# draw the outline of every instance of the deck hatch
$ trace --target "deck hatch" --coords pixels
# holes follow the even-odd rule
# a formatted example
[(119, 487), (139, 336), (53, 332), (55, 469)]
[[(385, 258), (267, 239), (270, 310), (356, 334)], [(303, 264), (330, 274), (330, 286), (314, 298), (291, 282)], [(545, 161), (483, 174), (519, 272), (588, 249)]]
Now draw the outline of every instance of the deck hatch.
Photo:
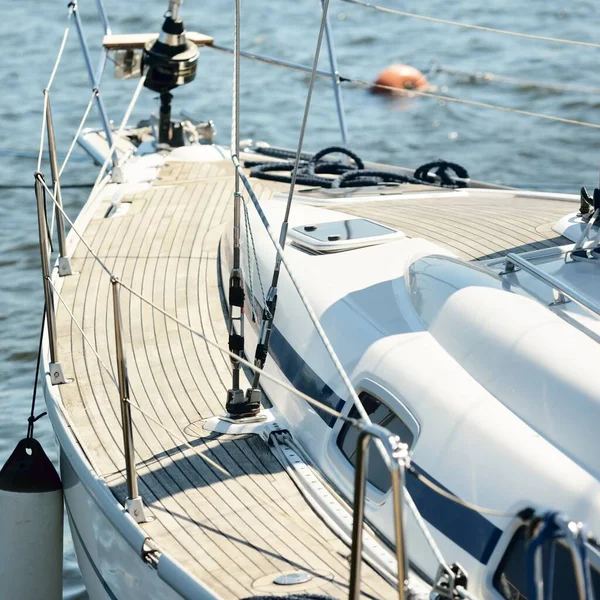
[(338, 221), (315, 223), (310, 223), (294, 227), (289, 234), (295, 244), (318, 253), (338, 252), (382, 243), (403, 238), (404, 234), (394, 229), (364, 218), (352, 218)]

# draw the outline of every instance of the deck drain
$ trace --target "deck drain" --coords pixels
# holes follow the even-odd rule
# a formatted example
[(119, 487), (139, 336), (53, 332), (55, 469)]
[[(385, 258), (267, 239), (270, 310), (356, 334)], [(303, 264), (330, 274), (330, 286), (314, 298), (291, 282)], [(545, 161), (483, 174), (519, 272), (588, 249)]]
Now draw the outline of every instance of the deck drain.
[(311, 580), (313, 577), (312, 575), (306, 572), (300, 571), (294, 572), (282, 573), (278, 575), (273, 579), (273, 583), (284, 586), (304, 584)]
[(253, 582), (252, 587), (259, 592), (268, 593), (281, 594), (285, 587), (285, 593), (290, 593), (303, 592), (311, 589), (320, 587), (334, 580), (334, 575), (330, 572), (310, 570), (310, 572), (294, 570), (273, 573), (263, 576)]

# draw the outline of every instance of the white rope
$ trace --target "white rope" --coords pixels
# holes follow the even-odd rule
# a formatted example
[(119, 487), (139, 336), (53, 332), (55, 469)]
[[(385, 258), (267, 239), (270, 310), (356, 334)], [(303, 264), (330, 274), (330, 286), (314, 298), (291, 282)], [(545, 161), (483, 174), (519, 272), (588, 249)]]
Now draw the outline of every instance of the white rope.
[(600, 44), (591, 42), (585, 42), (576, 40), (550, 37), (511, 31), (448, 20), (402, 11), (381, 6), (358, 0), (343, 0), (345, 2), (373, 9), (382, 12), (426, 21), (469, 29), (510, 36), (539, 41), (595, 48), (600, 48)]
[(112, 156), (116, 149), (118, 143), (121, 137), (141, 92), (145, 83), (146, 75), (145, 75), (140, 78), (130, 102), (126, 110), (123, 118), (112, 145), (109, 149), (105, 160), (96, 179), (91, 195), (92, 198), (96, 190), (105, 173)]
[(91, 96), (83, 116), (81, 120), (78, 128), (73, 138), (67, 153), (64, 159), (61, 167), (59, 171), (59, 177), (62, 176), (63, 172), (66, 167), (80, 135), (86, 122), (94, 102), (94, 100), (97, 94), (97, 90), (94, 90)]

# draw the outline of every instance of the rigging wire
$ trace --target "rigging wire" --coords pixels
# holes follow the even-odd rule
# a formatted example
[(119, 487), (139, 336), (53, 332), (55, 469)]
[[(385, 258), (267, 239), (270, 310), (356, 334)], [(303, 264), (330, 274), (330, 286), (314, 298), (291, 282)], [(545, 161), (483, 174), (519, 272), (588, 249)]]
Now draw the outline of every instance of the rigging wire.
[(460, 98), (431, 92), (412, 90), (408, 91), (400, 90), (396, 88), (379, 84), (375, 84), (357, 79), (348, 79), (349, 82), (365, 88), (377, 88), (398, 93), (399, 96), (420, 96), (448, 102), (489, 109), (542, 119), (596, 129), (600, 129), (600, 124), (587, 122), (530, 111), (488, 103)]
[[(245, 299), (245, 284), (243, 280), (241, 265), (240, 230), (242, 197), (240, 191), (240, 185), (239, 176), (237, 171), (234, 176), (232, 248), (232, 266), (229, 279), (228, 305), (229, 309), (228, 322), (229, 344), (231, 350), (235, 350), (236, 356), (240, 356), (244, 353)], [(239, 53), (241, 29), (241, 0), (235, 0), (234, 37), (234, 54), (232, 84), (232, 98), (230, 144), (232, 155), (239, 156), (240, 151), (239, 123), (240, 119), (240, 66)], [(241, 364), (235, 360), (232, 364), (232, 388), (228, 390), (226, 408), (229, 413), (244, 414), (256, 414), (260, 408), (260, 402), (253, 402), (252, 398), (246, 398), (240, 388), (240, 374)], [(236, 320), (239, 328), (237, 336), (235, 329)]]
[[(306, 401), (314, 407), (346, 422), (356, 425), (357, 420), (344, 415), (338, 411), (298, 390), (293, 386), (278, 378), (267, 373), (249, 361), (237, 356), (226, 348), (211, 340), (205, 335), (166, 311), (121, 281), (106, 265), (92, 249), (56, 200), (42, 178), (41, 183), (58, 209), (69, 223), (72, 230), (84, 245), (91, 256), (101, 267), (111, 279), (117, 279), (120, 286), (128, 291), (140, 300), (153, 308), (185, 329), (190, 333), (199, 337), (209, 345), (232, 358), (234, 358), (253, 371), (259, 371), (265, 377)], [(55, 293), (59, 294), (54, 284), (50, 281)], [(77, 323), (72, 313), (68, 311), (73, 321)], [(83, 331), (78, 327), (84, 336)]]
[(73, 15), (73, 7), (69, 5), (67, 17), (67, 23), (51, 73), (45, 89), (44, 90), (44, 98), (41, 133), (37, 167), (37, 172), (41, 172), (41, 168), (46, 128), (46, 117), (48, 101), (48, 94), (51, 89), (60, 64), (62, 60), (64, 53), (70, 30), (70, 22)]
[[(346, 373), (321, 324), (289, 264), (279, 243), (275, 237), (269, 222), (256, 196), (250, 183), (245, 175), (239, 162), (235, 156), (233, 162), (240, 175), (241, 181), (246, 189), (272, 243), (281, 259), (282, 263), (285, 267), (291, 282), (296, 290), (301, 301), (326, 350), (345, 386), (348, 390), (353, 401), (357, 407), (359, 414), (365, 411)], [(367, 414), (366, 421), (370, 424), (370, 420)]]
[[(70, 159), (75, 146), (80, 135), (86, 122), (94, 102), (95, 98), (98, 93), (96, 89), (93, 91), (77, 130), (73, 138), (59, 171), (59, 177), (62, 176), (64, 170)], [(65, 186), (61, 184), (61, 189), (64, 189)]]
[(118, 144), (122, 136), (128, 121), (135, 106), (142, 90), (146, 79), (146, 75), (142, 75), (136, 87), (129, 104), (126, 110), (114, 140), (108, 152), (105, 160), (96, 179), (91, 195), (92, 198), (99, 184), (102, 180), (110, 162), (113, 154), (116, 150)]
[[(323, 0), (322, 13), (320, 27), (311, 72), (311, 76), (305, 104), (290, 187), (283, 221), (280, 230), (279, 243), (274, 237), (265, 215), (261, 208), (250, 183), (242, 172), (237, 154), (231, 157), (237, 172), (253, 202), (271, 240), (275, 245), (277, 253), (271, 288), (267, 296), (273, 298), (270, 308), (266, 303), (264, 317), (269, 320), (268, 326), (263, 319), (257, 350), (257, 359), (259, 355), (259, 345), (262, 344), (265, 352), (268, 348), (270, 333), (273, 322), (278, 280), (282, 262), (286, 268), (289, 277), (297, 291), (337, 371), (349, 393), (360, 416), (365, 422), (370, 423), (370, 419), (355, 390), (346, 372), (311, 306), (285, 260), (284, 251), (289, 217), (298, 171), (309, 113), (314, 85), (316, 79), (320, 51), (324, 34), (330, 0)], [(256, 371), (251, 389), (258, 389), (258, 385), (260, 373)], [(235, 47), (238, 55), (239, 48)]]
[[(526, 116), (573, 125), (595, 129), (600, 129), (600, 124), (519, 109), (505, 106), (482, 102), (431, 92), (412, 90), (402, 90), (392, 87), (365, 81), (357, 78), (349, 77), (339, 74), (340, 82), (367, 89), (374, 88), (394, 92), (400, 97), (406, 97), (421, 96), (441, 101), (460, 104)], [(270, 57), (265, 57), (245, 52), (241, 52), (242, 57), (282, 68), (305, 72), (310, 69), (302, 65), (296, 65)], [(218, 51), (232, 53), (231, 49), (224, 46), (210, 45), (206, 48), (212, 48)], [(317, 72), (317, 77), (331, 79), (331, 74), (323, 72)]]
[(472, 71), (456, 69), (443, 65), (436, 60), (432, 67), (432, 71), (434, 74), (438, 72), (456, 76), (468, 78), (470, 80), (480, 81), (484, 83), (496, 83), (519, 86), (525, 88), (535, 88), (558, 92), (566, 92), (583, 93), (596, 95), (600, 95), (600, 88), (596, 87), (582, 86), (571, 84), (564, 84), (523, 79), (502, 75), (487, 71)]
[(580, 46), (594, 48), (600, 48), (600, 43), (587, 42), (576, 40), (537, 35), (494, 28), (438, 18), (419, 14), (402, 11), (374, 4), (360, 0), (341, 0), (348, 3), (376, 10), (380, 12), (442, 24), (475, 30), (533, 40), (560, 44)]

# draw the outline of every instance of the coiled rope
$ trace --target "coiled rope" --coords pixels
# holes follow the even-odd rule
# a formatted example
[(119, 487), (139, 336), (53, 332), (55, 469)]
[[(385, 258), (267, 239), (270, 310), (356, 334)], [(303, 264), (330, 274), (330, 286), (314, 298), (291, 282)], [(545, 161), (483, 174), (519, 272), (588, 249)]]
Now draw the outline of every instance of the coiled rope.
[[(339, 188), (373, 186), (388, 183), (403, 183), (423, 185), (438, 185), (451, 188), (466, 187), (469, 177), (467, 170), (456, 163), (440, 160), (426, 163), (415, 170), (412, 176), (390, 171), (367, 168), (359, 156), (346, 148), (339, 146), (332, 146), (323, 149), (313, 155), (304, 153), (303, 158), (298, 164), (296, 182), (303, 185), (335, 189)], [(295, 164), (290, 161), (279, 162), (271, 161), (245, 161), (245, 167), (249, 168), (252, 177), (285, 183), (292, 183)], [(278, 158), (290, 158), (296, 154), (286, 150), (266, 148), (257, 148), (256, 152)], [(335, 160), (323, 160), (329, 155), (335, 153), (343, 154), (351, 159), (352, 163), (348, 164)], [(432, 171), (437, 177), (431, 176)]]

